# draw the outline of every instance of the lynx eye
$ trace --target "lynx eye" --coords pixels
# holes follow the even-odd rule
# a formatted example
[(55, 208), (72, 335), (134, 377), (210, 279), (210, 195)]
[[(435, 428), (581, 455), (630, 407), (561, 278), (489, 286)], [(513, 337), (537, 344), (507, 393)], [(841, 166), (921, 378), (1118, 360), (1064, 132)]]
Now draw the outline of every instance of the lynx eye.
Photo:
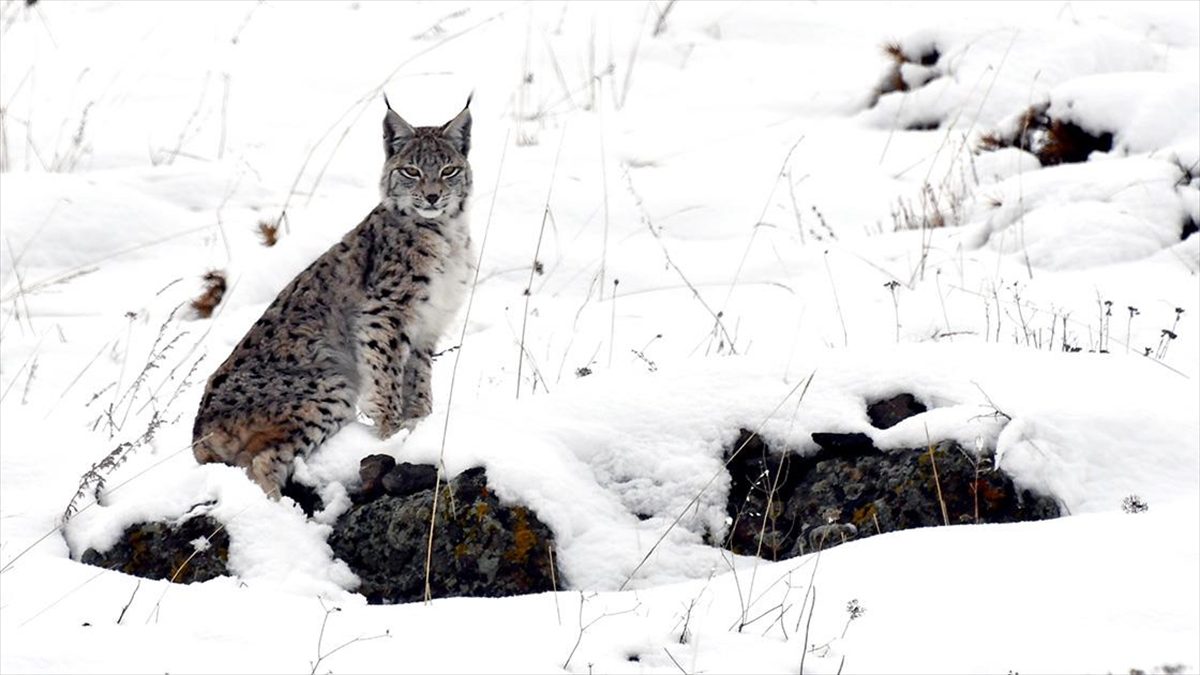
[(420, 178), (421, 174), (420, 170), (413, 166), (406, 166), (399, 169), (399, 171), (405, 178), (412, 179), (416, 179)]
[(450, 178), (460, 174), (461, 168), (457, 166), (445, 166), (441, 171), (441, 176), (444, 178)]

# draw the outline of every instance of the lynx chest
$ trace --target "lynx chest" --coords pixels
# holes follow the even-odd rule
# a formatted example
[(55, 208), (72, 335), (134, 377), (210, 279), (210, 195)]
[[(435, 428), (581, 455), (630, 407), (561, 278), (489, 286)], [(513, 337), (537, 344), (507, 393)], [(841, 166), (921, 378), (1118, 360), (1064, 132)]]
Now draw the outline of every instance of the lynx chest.
[(442, 226), (437, 233), (430, 231), (423, 237), (426, 250), (434, 251), (434, 256), (415, 256), (420, 259), (415, 266), (416, 276), (428, 278), (423, 290), (419, 290), (413, 310), (414, 324), (410, 329), (417, 345), (432, 349), (453, 321), (467, 293), (471, 282), (475, 263), (464, 217)]

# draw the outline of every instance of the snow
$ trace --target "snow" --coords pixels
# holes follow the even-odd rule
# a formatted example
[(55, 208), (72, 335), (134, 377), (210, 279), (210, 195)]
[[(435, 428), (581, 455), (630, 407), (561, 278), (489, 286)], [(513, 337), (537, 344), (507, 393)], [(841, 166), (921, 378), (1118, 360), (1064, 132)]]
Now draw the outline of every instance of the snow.
[[(797, 672), (893, 672), (1118, 672), (1200, 668), (1200, 235), (1180, 240), (1185, 222), (1200, 220), (1200, 8), (1184, 3), (967, 4), (677, 3), (654, 36), (660, 3), (41, 3), (0, 5), (0, 99), (3, 103), (0, 190), (0, 670), (7, 672), (677, 672)], [(367, 424), (352, 424), (297, 466), (298, 479), (318, 486), (327, 508), (309, 519), (291, 499), (269, 502), (238, 468), (194, 464), (188, 442), (203, 382), (291, 277), (362, 219), (376, 203), (382, 93), (416, 125), (448, 120), (473, 89), (473, 233), (485, 246), (470, 315), (459, 314), (434, 365), (434, 414), (413, 431), (380, 441)], [(703, 542), (726, 526), (724, 453), (742, 428), (757, 431), (774, 447), (812, 453), (811, 432), (864, 432), (885, 452), (948, 438), (980, 450), (1025, 488), (1057, 497), (1070, 515), (1050, 522), (958, 526), (888, 533), (780, 563), (730, 555)], [(377, 451), (411, 462), (443, 462), (449, 475), (481, 465), (500, 498), (528, 505), (555, 533), (560, 591), (524, 597), (369, 607), (324, 540), (349, 501), (361, 457)], [(201, 512), (223, 523), (231, 538), (230, 576), (187, 587), (137, 579), (75, 562), (86, 548), (107, 548), (129, 524)], [(1045, 167), (1021, 149), (973, 154), (980, 133), (1011, 130), (1028, 107), (1048, 102), (1050, 116), (1114, 136), (1114, 148), (1083, 163)], [(931, 409), (884, 431), (869, 425), (866, 403), (907, 391)], [(94, 504), (88, 491), (59, 530), (82, 474), (123, 443), (134, 443)], [(229, 288), (211, 320), (189, 312), (206, 271), (224, 270)], [(916, 61), (936, 47), (937, 64), (899, 66), (910, 91), (874, 94), (893, 67), (888, 42)], [(276, 247), (262, 246), (255, 228), (286, 213)], [(1121, 510), (1129, 494), (1150, 505), (1144, 514)], [(847, 623), (852, 599), (867, 611)]]
[(1142, 158), (1124, 158), (1050, 167), (1027, 174), (1023, 172), (984, 188), (998, 206), (985, 206), (989, 243), (1011, 253), (1026, 255), (1035, 267), (1060, 270), (1081, 269), (1150, 256), (1177, 242), (1187, 212), (1184, 198), (1178, 189), (1179, 171), (1167, 162)]

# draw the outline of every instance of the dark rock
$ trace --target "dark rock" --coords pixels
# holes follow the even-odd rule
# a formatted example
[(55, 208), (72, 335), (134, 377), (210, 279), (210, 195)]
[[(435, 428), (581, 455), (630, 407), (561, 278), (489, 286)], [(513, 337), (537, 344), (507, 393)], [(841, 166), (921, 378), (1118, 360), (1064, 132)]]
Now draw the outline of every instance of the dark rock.
[(1051, 121), (1047, 134), (1048, 138), (1035, 153), (1043, 166), (1051, 166), (1059, 164), (1085, 162), (1093, 152), (1110, 152), (1113, 146), (1114, 136), (1112, 132), (1090, 133), (1075, 123), (1055, 119)]
[(920, 119), (907, 123), (904, 128), (909, 131), (931, 131), (939, 129), (942, 122), (942, 120), (934, 118), (930, 118), (926, 119)]
[(992, 469), (988, 460), (978, 462), (954, 442), (937, 443), (933, 450), (917, 448), (884, 452), (874, 448), (863, 434), (812, 434), (823, 449), (808, 457), (773, 452), (760, 438), (745, 430), (728, 454), (731, 485), (726, 509), (733, 522), (722, 544), (733, 552), (773, 559), (784, 559), (853, 539), (910, 528), (965, 523), (996, 523), (1048, 519), (1062, 515), (1056, 499), (1019, 490), (1004, 472)]
[[(433, 597), (470, 596), (495, 597), (554, 590), (559, 577), (551, 564), (552, 531), (526, 507), (501, 503), (488, 486), (483, 468), (469, 470), (440, 486), (432, 556), (430, 587)], [(363, 582), (358, 590), (374, 604), (390, 604), (424, 599), (425, 565), (436, 473), (432, 465), (395, 464), (379, 477), (388, 460), (369, 458), (361, 468), (374, 485), (374, 498), (364, 497), (334, 524), (329, 541), (335, 555), (345, 561)], [(226, 575), (230, 538), (221, 524), (203, 514), (176, 524), (153, 522), (131, 526), (108, 552), (84, 551), (82, 562), (142, 577), (188, 583)], [(308, 509), (321, 503), (312, 487), (290, 482), (283, 492)], [(193, 541), (207, 538), (209, 543), (200, 551)]]
[(314, 487), (289, 479), (281, 491), (281, 496), (292, 498), (307, 516), (311, 517), (316, 513), (324, 509), (324, 502)]
[(382, 479), (397, 463), (392, 456), (384, 454), (372, 454), (361, 459), (359, 472), (361, 485), (360, 490), (360, 496), (365, 500), (373, 499), (383, 491)]
[(813, 440), (826, 454), (850, 456), (878, 452), (870, 438), (862, 433), (824, 433), (819, 432), (810, 434)]
[(387, 494), (392, 496), (403, 497), (415, 494), (422, 491), (432, 491), (437, 481), (437, 469), (431, 465), (417, 465), (409, 463), (402, 463), (397, 465), (382, 478), (382, 485)]
[[(156, 522), (139, 524), (126, 529), (116, 544), (105, 553), (87, 549), (80, 558), (81, 562), (151, 579), (164, 579), (179, 583), (188, 583), (204, 581), (225, 575), (230, 541), (227, 533), (220, 523), (207, 516), (196, 516), (176, 525)], [(202, 550), (192, 543), (198, 539), (208, 539), (207, 547)]]
[[(495, 597), (553, 590), (557, 578), (550, 562), (551, 530), (524, 506), (502, 504), (488, 487), (483, 468), (466, 471), (440, 486), (431, 561), (430, 590), (433, 597), (472, 596)], [(434, 492), (431, 480), (428, 486), (404, 496), (388, 494), (352, 508), (335, 523), (329, 542), (336, 556), (346, 562), (363, 582), (357, 590), (372, 604), (393, 604), (424, 599), (426, 557)], [(425, 476), (437, 476), (433, 466), (421, 470)], [(417, 469), (404, 469), (405, 475), (417, 475)], [(403, 464), (387, 474), (390, 478)]]
[(910, 394), (902, 393), (895, 396), (869, 404), (867, 408), (867, 413), (872, 425), (880, 429), (887, 429), (908, 418), (927, 411), (927, 407)]
[(1051, 117), (1049, 113), (1050, 102), (1044, 102), (1030, 107), (1024, 112), (1016, 129), (1007, 135), (995, 133), (986, 134), (981, 141), (981, 149), (992, 150), (1008, 147), (1016, 147), (1030, 152), (1036, 156), (1042, 166), (1052, 166), (1067, 163), (1085, 162), (1093, 152), (1111, 152), (1115, 136), (1109, 131), (1090, 132), (1072, 121)]

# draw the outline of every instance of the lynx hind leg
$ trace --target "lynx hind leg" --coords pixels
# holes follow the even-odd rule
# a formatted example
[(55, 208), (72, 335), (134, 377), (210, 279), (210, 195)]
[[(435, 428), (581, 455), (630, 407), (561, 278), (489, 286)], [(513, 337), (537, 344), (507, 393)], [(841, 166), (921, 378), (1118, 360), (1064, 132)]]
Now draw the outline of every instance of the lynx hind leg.
[(292, 472), (293, 466), (292, 462), (298, 449), (294, 432), (281, 425), (261, 430), (250, 437), (238, 457), (236, 463), (244, 468), (251, 479), (272, 499), (279, 500), (282, 490)]
[(249, 477), (274, 499), (278, 499), (280, 491), (291, 473), (291, 464), (296, 452), (294, 436), (285, 424), (236, 422), (210, 424), (194, 442), (193, 453), (199, 464), (220, 463), (243, 468)]
[(193, 454), (200, 463), (217, 462), (242, 467), (253, 481), (274, 499), (279, 499), (280, 492), (293, 472), (293, 461), (297, 455), (307, 455), (353, 418), (354, 389), (346, 378), (327, 375), (323, 378), (315, 376), (306, 380), (308, 400), (274, 405), (247, 420), (234, 418), (199, 426)]
[(197, 425), (192, 446), (194, 457), (199, 464), (214, 463), (232, 464), (241, 444), (234, 436), (214, 425)]
[(429, 415), (432, 410), (431, 371), (431, 357), (428, 349), (414, 349), (405, 366), (403, 376), (403, 388), (402, 427), (410, 430), (414, 428), (418, 422)]

